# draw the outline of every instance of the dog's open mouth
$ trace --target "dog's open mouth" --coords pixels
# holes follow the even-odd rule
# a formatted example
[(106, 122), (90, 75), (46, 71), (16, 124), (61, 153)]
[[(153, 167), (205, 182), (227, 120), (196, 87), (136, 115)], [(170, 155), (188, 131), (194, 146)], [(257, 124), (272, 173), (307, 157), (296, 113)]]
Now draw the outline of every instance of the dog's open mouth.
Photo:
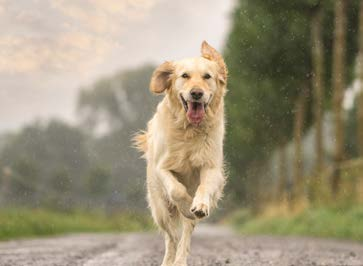
[(187, 114), (188, 119), (192, 124), (197, 125), (201, 123), (204, 117), (206, 108), (208, 104), (206, 103), (201, 102), (197, 101), (187, 101), (182, 97), (184, 96), (180, 95), (184, 108)]

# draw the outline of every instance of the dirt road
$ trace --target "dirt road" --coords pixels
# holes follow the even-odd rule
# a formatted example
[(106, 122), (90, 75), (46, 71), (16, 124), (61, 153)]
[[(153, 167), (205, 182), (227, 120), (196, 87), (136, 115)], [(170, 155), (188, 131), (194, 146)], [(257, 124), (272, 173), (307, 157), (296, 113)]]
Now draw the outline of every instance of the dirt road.
[[(188, 265), (280, 265), (284, 266), (315, 265), (336, 265), (363, 266), (363, 245), (351, 242), (292, 237), (241, 237), (224, 228), (205, 226), (200, 226), (192, 239), (192, 251)], [(162, 238), (155, 234), (139, 234), (80, 234), (29, 240), (23, 240), (0, 242), (0, 266), (49, 265), (55, 266), (78, 265), (92, 266), (101, 265), (110, 266), (125, 265), (130, 266), (135, 265), (160, 265), (163, 251)]]

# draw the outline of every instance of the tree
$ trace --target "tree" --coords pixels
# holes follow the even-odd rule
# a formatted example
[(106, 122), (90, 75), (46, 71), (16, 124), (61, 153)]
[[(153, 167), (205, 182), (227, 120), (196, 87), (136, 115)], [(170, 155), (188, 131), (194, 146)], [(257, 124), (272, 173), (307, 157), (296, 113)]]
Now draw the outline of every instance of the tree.
[(347, 0), (335, 0), (335, 20), (333, 52), (333, 58), (332, 75), (333, 79), (332, 83), (333, 87), (333, 106), (335, 130), (335, 144), (334, 161), (335, 173), (332, 182), (333, 191), (336, 193), (338, 189), (340, 181), (339, 165), (344, 158), (344, 125), (342, 105), (346, 83), (346, 42), (347, 20)]
[(345, 124), (346, 128), (345, 129), (345, 133), (346, 159), (351, 159), (360, 156), (359, 153), (359, 146), (358, 144), (359, 138), (357, 138), (358, 128), (358, 122), (357, 118), (358, 114), (358, 103), (359, 99), (357, 98), (356, 97), (353, 108), (348, 112), (348, 116), (347, 120)]
[[(140, 155), (131, 146), (131, 138), (139, 129), (144, 129), (147, 122), (151, 117), (160, 98), (157, 96), (153, 96), (149, 90), (149, 84), (152, 73), (155, 68), (151, 65), (146, 65), (133, 69), (121, 71), (108, 78), (104, 78), (87, 88), (83, 88), (79, 95), (77, 108), (84, 131), (90, 132), (93, 139), (90, 149), (92, 152), (92, 160), (96, 162), (109, 172), (109, 187), (114, 188), (117, 193), (110, 195), (109, 201), (116, 206), (127, 205), (133, 201), (133, 207), (144, 206), (145, 202), (143, 197), (137, 197), (134, 195), (140, 195), (144, 193), (145, 168), (144, 161), (139, 159)], [(101, 128), (102, 132), (96, 131)]]
[[(230, 188), (244, 194), (248, 197), (248, 190), (241, 186), (242, 177), (247, 178), (245, 174), (248, 168), (256, 166), (255, 160), (265, 161), (270, 155), (272, 150), (281, 148), (294, 137), (295, 141), (295, 183), (301, 177), (302, 159), (302, 148), (300, 138), (311, 123), (311, 103), (314, 102), (314, 122), (316, 127), (315, 146), (317, 157), (316, 170), (321, 169), (323, 164), (322, 123), (324, 108), (330, 107), (332, 73), (328, 67), (332, 65), (332, 46), (334, 23), (334, 1), (309, 0), (303, 1), (289, 1), (279, 0), (269, 1), (257, 0), (253, 1), (240, 0), (233, 15), (233, 22), (231, 31), (227, 41), (225, 55), (230, 74), (229, 85), (229, 91), (226, 102), (227, 114), (229, 119), (226, 148), (228, 159), (232, 166)], [(350, 43), (354, 43), (356, 28), (355, 24), (356, 12), (354, 8), (349, 10), (347, 39)], [(347, 48), (347, 69), (352, 67), (356, 50), (354, 45)], [(256, 182), (260, 176), (252, 177)], [(306, 94), (306, 103), (302, 100)]]
[(301, 93), (296, 101), (295, 106), (294, 130), (294, 167), (293, 180), (294, 180), (293, 198), (301, 197), (303, 189), (303, 159), (302, 142), (306, 112), (306, 105), (309, 91), (306, 86)]
[(363, 157), (363, 1), (360, 1), (359, 16), (359, 44), (358, 65), (358, 69), (360, 86), (360, 90), (357, 99), (357, 126), (357, 140), (358, 144), (359, 156)]
[[(226, 104), (229, 121), (229, 126), (227, 130), (227, 143), (226, 148), (229, 161), (236, 170), (232, 172), (243, 176), (250, 165), (259, 165), (253, 162), (257, 160), (264, 161), (273, 149), (277, 147), (281, 150), (291, 138), (293, 130), (295, 104), (309, 80), (311, 71), (311, 62), (309, 42), (309, 23), (308, 16), (298, 8), (285, 1), (244, 1), (240, 1), (234, 15), (234, 23), (226, 46), (225, 55), (230, 74), (229, 87)], [(234, 188), (241, 187), (240, 177), (231, 177), (230, 185)], [(248, 196), (248, 191), (239, 191), (243, 193)], [(253, 179), (258, 182), (258, 175)], [(282, 179), (285, 179), (284, 175), (280, 174)], [(281, 165), (287, 161), (280, 161)]]
[(13, 167), (13, 172), (11, 180), (11, 189), (12, 197), (13, 202), (16, 202), (30, 206), (36, 206), (37, 196), (37, 187), (36, 185), (39, 180), (39, 165), (33, 160), (29, 158), (20, 158), (14, 162)]
[(287, 175), (287, 170), (286, 159), (287, 161), (286, 152), (286, 147), (281, 145), (278, 149), (278, 163), (279, 161), (278, 170), (278, 183), (277, 196), (277, 200), (280, 201), (287, 199), (286, 189), (287, 185), (288, 176)]
[(99, 166), (98, 166), (91, 169), (85, 184), (87, 188), (87, 190), (90, 194), (90, 196), (96, 196), (105, 195), (106, 192), (107, 194), (111, 173), (110, 175), (109, 170)]
[(106, 135), (112, 132), (123, 130), (130, 132), (130, 130), (135, 130), (139, 127), (144, 127), (146, 121), (150, 116), (151, 111), (155, 108), (158, 98), (152, 96), (148, 88), (151, 76), (154, 69), (153, 65), (146, 65), (134, 69), (121, 71), (110, 77), (101, 79), (94, 84), (86, 88), (82, 88), (78, 97), (77, 109), (82, 125), (96, 134), (100, 131)]
[(324, 10), (322, 4), (319, 2), (317, 6), (312, 10), (311, 29), (311, 39), (313, 71), (312, 81), (313, 87), (314, 116), (315, 136), (315, 151), (316, 155), (315, 170), (317, 174), (322, 170), (323, 166), (323, 135), (322, 120), (323, 112), (324, 90), (324, 51), (323, 34), (322, 30)]
[(53, 120), (48, 123), (44, 123), (36, 122), (25, 127), (19, 132), (9, 137), (0, 154), (0, 168), (4, 169), (9, 169), (10, 175), (8, 175), (12, 197), (12, 202), (20, 202), (58, 207), (58, 201), (63, 199), (66, 191), (69, 196), (63, 205), (67, 204), (69, 207), (73, 207), (73, 199), (79, 199), (82, 194), (82, 175), (88, 169), (90, 162), (88, 156), (87, 140), (83, 133), (78, 129), (56, 120)]

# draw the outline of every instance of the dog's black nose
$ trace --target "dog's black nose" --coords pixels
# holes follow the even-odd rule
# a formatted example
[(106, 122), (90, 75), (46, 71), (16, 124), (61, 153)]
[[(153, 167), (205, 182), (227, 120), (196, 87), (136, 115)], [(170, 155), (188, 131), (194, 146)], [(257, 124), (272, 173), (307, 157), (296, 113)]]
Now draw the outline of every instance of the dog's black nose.
[(195, 88), (196, 89), (192, 89), (190, 93), (192, 97), (194, 100), (198, 100), (202, 97), (204, 93), (203, 90)]

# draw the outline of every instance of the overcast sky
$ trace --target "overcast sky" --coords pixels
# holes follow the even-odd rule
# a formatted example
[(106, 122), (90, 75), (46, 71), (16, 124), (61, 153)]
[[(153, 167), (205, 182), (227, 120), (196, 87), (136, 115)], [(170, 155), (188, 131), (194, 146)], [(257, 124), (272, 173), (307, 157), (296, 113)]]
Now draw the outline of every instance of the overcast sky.
[(101, 77), (110, 75), (117, 70), (136, 66), (146, 62), (159, 63), (166, 60), (198, 55), (201, 41), (205, 39), (218, 49), (222, 49), (229, 29), (230, 16), (235, 0), (30, 0), (0, 0), (0, 131), (17, 128), (21, 125), (37, 118), (60, 117), (69, 121), (74, 121), (76, 95), (80, 86), (89, 84)]

